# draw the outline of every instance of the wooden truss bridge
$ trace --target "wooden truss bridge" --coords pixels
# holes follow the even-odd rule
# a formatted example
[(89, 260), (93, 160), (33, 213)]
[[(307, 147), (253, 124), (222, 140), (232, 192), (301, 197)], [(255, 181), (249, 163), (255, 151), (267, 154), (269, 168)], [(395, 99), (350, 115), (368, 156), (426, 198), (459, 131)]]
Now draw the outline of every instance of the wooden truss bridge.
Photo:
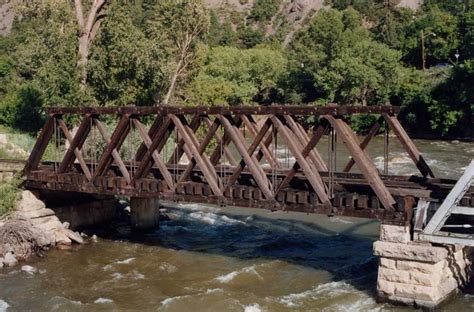
[[(396, 118), (399, 108), (391, 106), (352, 107), (335, 105), (331, 106), (186, 107), (52, 108), (46, 110), (49, 116), (40, 134), (24, 169), (27, 187), (33, 189), (137, 197), (153, 197), (167, 200), (239, 206), (381, 219), (384, 223), (407, 224), (411, 222), (414, 209), (420, 201), (443, 201), (457, 181), (436, 178), (419, 151)], [(392, 130), (420, 172), (419, 176), (402, 176), (388, 175), (388, 132)], [(378, 117), (366, 136), (360, 141), (344, 119), (354, 114), (372, 114)], [(380, 132), (384, 133), (384, 169), (379, 171), (366, 150), (371, 139)], [(342, 140), (350, 155), (345, 168), (336, 168), (336, 140)], [(474, 207), (474, 189), (467, 189), (460, 200), (464, 207)], [(324, 151), (317, 145), (325, 134), (330, 139), (326, 163), (323, 159)], [(281, 161), (278, 153), (282, 151), (295, 162)], [(359, 173), (350, 172), (355, 165)], [(54, 156), (44, 160), (45, 154)]]

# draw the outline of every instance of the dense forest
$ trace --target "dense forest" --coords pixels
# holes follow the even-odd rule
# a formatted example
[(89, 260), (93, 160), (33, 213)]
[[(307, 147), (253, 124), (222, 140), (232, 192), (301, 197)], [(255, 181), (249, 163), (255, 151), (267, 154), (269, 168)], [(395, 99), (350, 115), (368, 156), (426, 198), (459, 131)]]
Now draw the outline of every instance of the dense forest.
[[(426, 0), (415, 10), (400, 6), (396, 0), (328, 0), (323, 7), (306, 9), (305, 14), (294, 15), (304, 9), (294, 0), (239, 0), (240, 9), (225, 4), (215, 5), (196, 0), (130, 1), (106, 0), (16, 0), (0, 2), (11, 7), (15, 15), (12, 30), (0, 39), (0, 124), (30, 132), (36, 132), (44, 121), (43, 107), (55, 105), (68, 106), (167, 105), (267, 105), (272, 103), (310, 105), (333, 103), (344, 105), (373, 105), (391, 103), (402, 107), (401, 120), (414, 135), (436, 137), (474, 137), (474, 6), (472, 0)], [(365, 130), (367, 118), (358, 118), (351, 123), (359, 131)]]

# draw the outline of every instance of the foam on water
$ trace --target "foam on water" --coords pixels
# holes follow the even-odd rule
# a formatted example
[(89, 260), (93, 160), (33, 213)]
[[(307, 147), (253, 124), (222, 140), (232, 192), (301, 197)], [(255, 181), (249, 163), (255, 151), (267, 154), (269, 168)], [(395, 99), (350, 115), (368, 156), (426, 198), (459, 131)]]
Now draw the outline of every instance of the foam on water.
[(129, 264), (134, 260), (136, 259), (133, 257), (130, 258), (128, 258), (124, 260), (120, 260), (115, 262), (117, 264)]
[(191, 295), (185, 295), (183, 296), (177, 296), (168, 298), (162, 301), (161, 304), (163, 306), (167, 306), (171, 304), (173, 302), (177, 300), (183, 299), (185, 298), (189, 298), (193, 296)]
[(94, 303), (99, 304), (108, 304), (113, 303), (113, 300), (112, 299), (104, 298), (101, 297), (97, 299), (94, 302)]
[(169, 274), (174, 273), (178, 271), (178, 268), (175, 266), (169, 263), (163, 262), (165, 263), (160, 264), (159, 268), (160, 270)]
[(259, 304), (255, 303), (253, 304), (249, 304), (251, 305), (244, 306), (244, 312), (261, 312), (263, 311)]
[(263, 279), (259, 273), (256, 270), (255, 266), (249, 266), (251, 267), (246, 267), (237, 271), (234, 271), (230, 273), (216, 277), (215, 280), (216, 280), (222, 283), (228, 283), (234, 279), (236, 277), (241, 274), (251, 274), (256, 275), (259, 279)]
[(133, 270), (132, 273), (132, 278), (136, 280), (141, 280), (145, 279), (145, 275), (135, 270)]
[(0, 300), (0, 312), (4, 312), (7, 311), (7, 310), (10, 306), (7, 302), (1, 299)]
[(343, 294), (348, 294), (353, 293), (358, 291), (352, 286), (343, 281), (339, 281), (337, 282), (333, 281), (328, 283), (322, 284), (314, 288), (303, 292), (286, 295), (278, 298), (277, 297), (277, 301), (291, 308), (297, 307), (301, 305), (301, 301), (305, 299), (311, 299), (316, 300), (320, 298), (334, 297)]
[(212, 212), (196, 211), (189, 214), (189, 218), (200, 221), (207, 224), (220, 226), (221, 225), (226, 225), (245, 224), (245, 222), (235, 219), (229, 217), (224, 215), (219, 215)]

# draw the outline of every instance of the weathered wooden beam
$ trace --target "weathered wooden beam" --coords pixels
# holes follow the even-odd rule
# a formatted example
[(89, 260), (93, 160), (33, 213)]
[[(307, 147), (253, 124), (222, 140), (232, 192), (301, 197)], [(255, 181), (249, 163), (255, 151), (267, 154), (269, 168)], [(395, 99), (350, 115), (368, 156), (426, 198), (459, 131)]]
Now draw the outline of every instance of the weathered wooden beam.
[[(372, 138), (377, 134), (381, 126), (383, 121), (383, 117), (380, 117), (372, 126), (368, 133), (360, 144), (360, 147), (363, 151), (367, 147)], [(345, 167), (344, 166), (343, 172), (349, 172), (355, 163), (354, 159), (351, 157), (349, 161)]]
[[(247, 149), (246, 151), (248, 155), (247, 159), (252, 158), (254, 153), (258, 146), (261, 146), (261, 143), (270, 128), (271, 124), (267, 118), (257, 134), (256, 135), (251, 145)], [(224, 193), (235, 183), (241, 174), (247, 163), (244, 157), (238, 165), (234, 170), (231, 175), (227, 182), (227, 184), (224, 189)], [(255, 160), (251, 162), (252, 166), (258, 163), (261, 159), (255, 158)], [(268, 191), (263, 192), (271, 196), (271, 192), (268, 188)], [(249, 166), (250, 171), (251, 167)]]
[(175, 125), (180, 135), (185, 141), (183, 148), (189, 159), (194, 158), (202, 172), (210, 187), (213, 193), (217, 196), (223, 196), (218, 184), (217, 175), (214, 168), (210, 163), (205, 157), (201, 157), (196, 146), (197, 141), (194, 136), (193, 140), (193, 134), (189, 128), (188, 130), (183, 123), (187, 121), (179, 118), (175, 115), (169, 113), (169, 117)]
[[(166, 117), (162, 116), (155, 118), (155, 119), (150, 127), (148, 131), (148, 137), (153, 138), (156, 133), (160, 128)], [(137, 151), (135, 160), (139, 162), (143, 159), (143, 157), (148, 149), (145, 143), (143, 141), (139, 147)]]
[[(220, 125), (220, 123), (218, 119), (214, 119), (216, 120), (213, 122), (209, 128), (208, 132), (203, 140), (199, 146), (198, 151), (199, 155), (203, 155), (204, 152), (206, 148), (209, 144), (214, 136)], [(196, 159), (192, 158), (186, 168), (182, 174), (180, 178), (179, 183), (185, 182), (189, 177), (196, 164)]]
[(130, 175), (119, 154), (118, 151), (123, 143), (124, 139), (130, 130), (130, 124), (128, 115), (123, 115), (120, 119), (110, 139), (105, 128), (101, 122), (97, 118), (92, 118), (101, 135), (103, 140), (106, 144), (106, 148), (100, 159), (96, 169), (92, 177), (92, 182), (99, 176), (103, 175), (108, 169), (113, 159), (118, 166), (121, 173), (128, 183), (130, 183), (131, 179)]
[[(265, 174), (257, 162), (257, 160), (248, 153), (248, 148), (247, 148), (243, 138), (239, 137), (239, 132), (235, 129), (237, 128), (228, 118), (221, 115), (217, 115), (217, 116), (223, 125), (226, 131), (242, 157), (242, 158), (249, 169), (250, 170), (255, 181), (264, 195), (267, 199), (271, 199), (274, 197), (270, 189), (270, 184)], [(262, 129), (265, 130), (263, 126)]]
[(67, 140), (70, 145), (66, 154), (58, 169), (58, 174), (64, 173), (68, 171), (72, 165), (74, 161), (74, 157), (69, 156), (72, 154), (76, 157), (80, 165), (80, 166), (88, 181), (91, 181), (92, 177), (91, 173), (87, 165), (82, 156), (80, 149), (84, 143), (87, 137), (87, 135), (90, 129), (91, 121), (89, 117), (85, 117), (82, 122), (75, 136), (75, 140), (74, 140), (65, 123), (62, 119), (58, 118), (59, 125)]
[[(271, 168), (279, 168), (281, 167), (277, 159), (277, 155), (273, 155), (273, 153), (267, 148), (263, 142), (261, 142), (259, 148), (260, 146), (260, 149), (263, 153), (267, 161)], [(242, 115), (241, 117), (249, 132), (255, 140), (258, 132), (258, 127), (252, 117), (252, 116), (247, 117), (246, 115)]]
[(89, 114), (97, 115), (102, 114), (122, 115), (126, 114), (133, 115), (166, 115), (170, 114), (205, 115), (267, 115), (271, 114), (284, 115), (299, 115), (306, 116), (313, 115), (317, 116), (326, 115), (338, 116), (352, 114), (379, 114), (384, 113), (391, 114), (395, 114), (400, 111), (400, 107), (387, 105), (383, 106), (348, 106), (329, 105), (325, 106), (313, 105), (275, 105), (263, 106), (254, 106), (212, 107), (204, 106), (190, 107), (168, 106), (145, 107), (141, 106), (115, 107), (52, 107), (44, 109), (50, 114), (78, 114), (82, 115)]
[[(311, 150), (315, 147), (320, 140), (323, 135), (326, 128), (320, 125), (321, 126), (318, 126), (317, 130), (313, 132), (313, 134), (311, 138), (304, 147), (301, 152), (302, 156), (306, 158)], [(295, 163), (278, 187), (277, 192), (277, 193), (281, 190), (289, 186), (290, 183), (292, 179), (293, 179), (297, 172), (300, 167), (298, 162), (295, 162)], [(323, 183), (326, 194), (327, 194), (327, 189), (325, 184)]]
[[(223, 137), (221, 137), (216, 131), (215, 135), (217, 146), (223, 146), (224, 152), (226, 158), (232, 166), (236, 166), (237, 162), (235, 158), (227, 145), (225, 145), (223, 141)], [(211, 120), (206, 116), (203, 118), (208, 128), (211, 128), (213, 124)], [(218, 120), (216, 117), (215, 121)]]
[(55, 127), (54, 126), (56, 122), (56, 116), (49, 116), (46, 121), (45, 125), (43, 126), (30, 155), (23, 170), (26, 175), (32, 171), (38, 169), (38, 166), (45, 151), (54, 132)]
[(345, 122), (340, 119), (337, 119), (332, 116), (322, 116), (327, 120), (328, 120), (337, 133), (342, 139), (352, 157), (355, 161), (364, 176), (367, 180), (377, 196), (382, 203), (385, 209), (390, 210), (394, 210), (395, 201), (380, 177), (377, 169), (370, 158), (365, 151), (361, 149), (358, 143), (356, 135), (354, 133)]
[(431, 169), (428, 165), (419, 151), (404, 129), (401, 125), (396, 117), (391, 115), (387, 113), (383, 113), (383, 116), (387, 122), (389, 126), (394, 132), (413, 161), (416, 166), (424, 177), (435, 177)]
[[(214, 150), (211, 154), (210, 159), (211, 164), (215, 166), (217, 164), (218, 164), (222, 156), (222, 154), (220, 150), (220, 146), (216, 146)], [(224, 134), (222, 138), (222, 143), (224, 146), (228, 146), (232, 140), (227, 132), (224, 132)], [(237, 117), (233, 120), (235, 127), (240, 127), (241, 123), (242, 123), (242, 119), (238, 117)]]
[[(286, 114), (284, 117), (291, 130), (292, 130), (296, 137), (300, 141), (300, 145), (303, 146), (307, 145), (309, 141), (309, 138), (306, 132), (301, 125), (296, 123), (292, 117)], [(318, 171), (327, 171), (327, 167), (318, 151), (314, 149), (315, 145), (309, 151), (309, 159)]]
[[(167, 161), (168, 164), (173, 163), (176, 159), (178, 162), (181, 158), (184, 152), (183, 147), (185, 143), (185, 141), (181, 138), (180, 138), (174, 151)], [(201, 119), (200, 115), (194, 115), (191, 121), (190, 126), (191, 131), (194, 133), (196, 132), (201, 124)], [(184, 116), (181, 118), (185, 118)]]
[[(168, 140), (174, 126), (171, 122), (169, 117), (165, 117), (158, 130), (154, 134), (151, 138), (151, 143), (141, 160), (135, 173), (135, 180), (145, 177), (148, 175), (153, 165), (151, 160), (152, 160), (154, 152), (160, 153), (162, 149), (166, 144), (167, 140)], [(161, 118), (160, 116), (156, 118)]]
[[(170, 173), (165, 163), (161, 159), (159, 154), (156, 150), (152, 150), (152, 157), (160, 172), (163, 178), (170, 189), (174, 188), (173, 178)], [(152, 141), (147, 132), (144, 126), (137, 118), (131, 119), (138, 130), (139, 134), (147, 148), (150, 149), (151, 145), (152, 145)], [(132, 184), (134, 184), (139, 177), (135, 174), (132, 179)]]
[[(299, 141), (294, 139), (289, 130), (277, 117), (273, 116), (272, 115), (271, 119), (277, 130), (283, 137), (286, 144), (295, 158), (297, 163), (298, 163), (306, 177), (323, 204), (328, 207), (331, 206), (331, 201), (330, 203), (329, 197), (326, 191), (325, 186), (317, 170), (315, 170), (309, 165), (301, 151), (304, 151), (308, 154), (311, 146), (310, 145), (306, 151), (300, 144)], [(317, 143), (317, 140), (313, 140), (312, 144)]]

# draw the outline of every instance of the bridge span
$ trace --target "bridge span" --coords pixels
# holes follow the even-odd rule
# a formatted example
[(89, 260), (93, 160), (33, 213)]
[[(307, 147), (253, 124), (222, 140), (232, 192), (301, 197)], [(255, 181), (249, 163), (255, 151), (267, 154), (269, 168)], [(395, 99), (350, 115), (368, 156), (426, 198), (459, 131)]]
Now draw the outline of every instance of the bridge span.
[[(398, 107), (384, 106), (353, 107), (347, 106), (268, 106), (250, 107), (136, 107), (106, 108), (47, 108), (49, 115), (24, 170), (27, 188), (98, 194), (156, 198), (170, 200), (284, 210), (379, 219), (385, 223), (406, 224), (411, 222), (414, 208), (421, 198), (431, 202), (441, 202), (453, 187), (456, 181), (435, 177), (422, 155), (396, 118)], [(388, 175), (389, 130), (393, 132), (421, 173), (417, 176), (404, 176)], [(344, 120), (355, 114), (372, 114), (378, 117), (361, 142)], [(384, 134), (384, 169), (380, 173), (366, 149), (370, 140), (380, 132)], [(341, 139), (351, 157), (344, 168), (336, 168), (336, 141)], [(469, 189), (462, 199), (463, 206), (474, 207), (474, 189)], [(329, 136), (329, 147), (323, 151), (317, 145), (325, 134)], [(55, 160), (41, 161), (47, 148), (54, 150)], [(110, 135), (105, 121), (115, 124)], [(354, 166), (358, 167), (359, 173), (350, 173)], [(327, 153), (327, 163), (323, 160), (322, 153)], [(280, 160), (282, 150), (286, 161)], [(80, 124), (72, 131), (78, 120)]]
[[(330, 105), (324, 106), (157, 107), (47, 108), (48, 117), (23, 170), (26, 188), (61, 193), (67, 192), (100, 195), (121, 195), (131, 197), (131, 225), (153, 226), (157, 223), (155, 199), (238, 206), (379, 219), (381, 223), (380, 241), (374, 242), (374, 253), (380, 257), (377, 290), (380, 299), (431, 307), (437, 305), (470, 281), (473, 258), (472, 250), (463, 246), (474, 246), (474, 235), (465, 231), (472, 229), (474, 210), (474, 161), (458, 181), (435, 177), (423, 156), (396, 118), (399, 108), (391, 106), (369, 106), (359, 107)], [(392, 132), (419, 171), (417, 176), (389, 175), (389, 142), (393, 137)], [(356, 114), (375, 115), (374, 122), (365, 136), (360, 141), (346, 121)], [(378, 169), (367, 150), (368, 143), (378, 134), (383, 134), (383, 169)], [(350, 156), (344, 167), (337, 166), (337, 141), (342, 141)], [(324, 136), (328, 139), (328, 147), (324, 150), (319, 143)]]

